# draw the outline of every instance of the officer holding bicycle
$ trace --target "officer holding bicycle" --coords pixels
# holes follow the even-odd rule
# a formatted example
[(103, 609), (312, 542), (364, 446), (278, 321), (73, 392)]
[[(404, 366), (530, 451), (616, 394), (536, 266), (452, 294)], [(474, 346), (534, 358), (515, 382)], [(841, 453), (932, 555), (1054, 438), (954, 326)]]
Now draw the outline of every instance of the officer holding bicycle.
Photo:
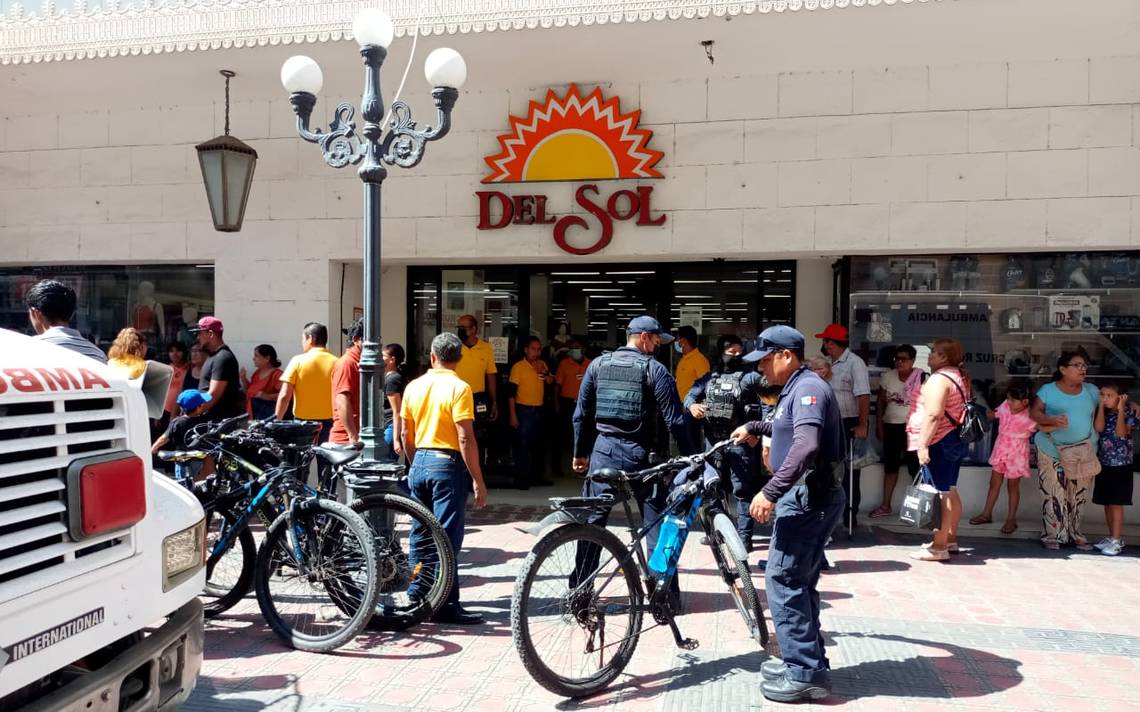
[(753, 518), (763, 523), (775, 516), (766, 572), (766, 588), (776, 634), (784, 661), (768, 660), (762, 666), (762, 694), (771, 701), (786, 702), (820, 699), (830, 694), (829, 666), (820, 625), (820, 599), (817, 586), (824, 559), (824, 547), (845, 506), (845, 496), (841, 485), (844, 465), (844, 430), (832, 387), (804, 365), (804, 336), (796, 330), (783, 325), (768, 328), (760, 334), (756, 350), (744, 357), (745, 362), (757, 362), (770, 383), (783, 386), (772, 420), (748, 422), (731, 433), (738, 445), (755, 436), (772, 436), (770, 460), (773, 477), (753, 499), (750, 509)]
[[(584, 374), (573, 418), (574, 442), (573, 470), (578, 474), (609, 468), (630, 472), (648, 467), (659, 420), (663, 420), (684, 455), (693, 452), (675, 381), (664, 365), (652, 356), (661, 345), (672, 343), (674, 339), (652, 316), (639, 316), (627, 325), (627, 344), (592, 361)], [(644, 519), (653, 522), (664, 510), (668, 487), (659, 483), (637, 488), (634, 492)], [(599, 496), (610, 491), (611, 485), (587, 480), (583, 488), (583, 496)], [(645, 540), (650, 552), (655, 546), (659, 529), (655, 525)], [(605, 526), (609, 512), (591, 514), (590, 523)]]
[[(696, 381), (683, 402), (685, 409), (699, 422), (703, 422), (707, 449), (714, 443), (728, 438), (731, 432), (748, 420), (760, 416), (760, 393), (764, 381), (754, 365), (743, 363), (743, 344), (738, 337), (730, 335), (718, 338), (718, 350), (722, 356), (717, 372), (704, 375)], [(730, 474), (734, 495), (737, 501), (737, 530), (747, 550), (751, 552), (754, 521), (749, 512), (750, 503), (759, 490), (760, 473), (759, 452), (755, 449), (758, 437), (749, 442), (731, 446), (723, 452), (724, 464)]]

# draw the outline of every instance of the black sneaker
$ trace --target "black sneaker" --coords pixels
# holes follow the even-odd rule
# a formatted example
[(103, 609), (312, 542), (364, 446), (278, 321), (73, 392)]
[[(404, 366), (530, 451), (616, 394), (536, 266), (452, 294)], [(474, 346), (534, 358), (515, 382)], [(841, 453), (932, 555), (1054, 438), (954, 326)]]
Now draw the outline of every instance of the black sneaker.
[(485, 622), (481, 614), (464, 609), (460, 606), (456, 606), (442, 609), (432, 617), (432, 622), (458, 625), (479, 625)]

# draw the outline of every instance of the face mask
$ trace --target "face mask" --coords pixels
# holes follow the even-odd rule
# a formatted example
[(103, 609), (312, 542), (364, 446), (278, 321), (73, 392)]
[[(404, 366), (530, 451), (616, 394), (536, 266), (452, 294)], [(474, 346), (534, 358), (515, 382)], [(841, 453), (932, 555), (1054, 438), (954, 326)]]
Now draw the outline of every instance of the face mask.
[(459, 326), (461, 327), (457, 327), (457, 335), (461, 342), (465, 342), (468, 338), (468, 331), (465, 327)]
[(825, 344), (823, 347), (822, 345), (820, 351), (823, 356), (830, 358), (830, 354)]
[(583, 357), (583, 353), (581, 349), (569, 349), (569, 355), (573, 360), (577, 361), (581, 361)]
[(674, 342), (674, 349), (676, 353), (680, 354), (684, 353), (680, 343), (678, 342)]
[(722, 354), (722, 361), (724, 364), (728, 364), (732, 362), (735, 358), (739, 358), (734, 354), (730, 353)]

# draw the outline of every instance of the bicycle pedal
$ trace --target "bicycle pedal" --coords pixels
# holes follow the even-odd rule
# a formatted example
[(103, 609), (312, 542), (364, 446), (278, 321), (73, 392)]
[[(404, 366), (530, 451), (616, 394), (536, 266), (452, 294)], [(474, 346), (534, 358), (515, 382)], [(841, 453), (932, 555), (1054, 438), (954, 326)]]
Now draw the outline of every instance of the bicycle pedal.
[(699, 647), (700, 644), (698, 640), (690, 638), (686, 638), (678, 644), (679, 648), (690, 651), (695, 650)]

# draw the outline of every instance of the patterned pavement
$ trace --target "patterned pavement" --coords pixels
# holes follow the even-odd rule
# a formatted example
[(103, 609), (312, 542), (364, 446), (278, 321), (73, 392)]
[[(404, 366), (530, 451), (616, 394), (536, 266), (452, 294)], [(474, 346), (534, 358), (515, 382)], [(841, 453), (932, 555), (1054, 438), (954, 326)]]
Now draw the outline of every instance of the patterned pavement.
[[(910, 561), (906, 555), (921, 539), (880, 529), (862, 529), (853, 542), (837, 541), (830, 555), (836, 567), (821, 579), (824, 619), (833, 671), (834, 695), (814, 706), (878, 711), (991, 710), (1140, 711), (1140, 561), (1132, 548), (1116, 559), (1072, 550), (1049, 553), (1030, 541), (963, 540), (963, 552), (947, 564)], [(369, 633), (335, 654), (319, 655), (285, 650), (265, 627), (252, 597), (207, 627), (207, 660), (187, 712), (402, 712), (406, 710), (525, 712), (532, 710), (768, 710), (782, 707), (759, 696), (759, 651), (746, 635), (707, 550), (691, 537), (681, 563), (687, 613), (678, 621), (683, 634), (701, 641), (697, 651), (677, 650), (667, 629), (646, 631), (626, 672), (603, 695), (577, 702), (556, 698), (530, 680), (511, 645), (508, 602), (519, 565), (534, 539), (517, 527), (546, 513), (542, 507), (498, 505), (472, 515), (460, 563), (464, 601), (487, 616), (488, 625), (470, 628), (426, 624), (405, 634)]]

